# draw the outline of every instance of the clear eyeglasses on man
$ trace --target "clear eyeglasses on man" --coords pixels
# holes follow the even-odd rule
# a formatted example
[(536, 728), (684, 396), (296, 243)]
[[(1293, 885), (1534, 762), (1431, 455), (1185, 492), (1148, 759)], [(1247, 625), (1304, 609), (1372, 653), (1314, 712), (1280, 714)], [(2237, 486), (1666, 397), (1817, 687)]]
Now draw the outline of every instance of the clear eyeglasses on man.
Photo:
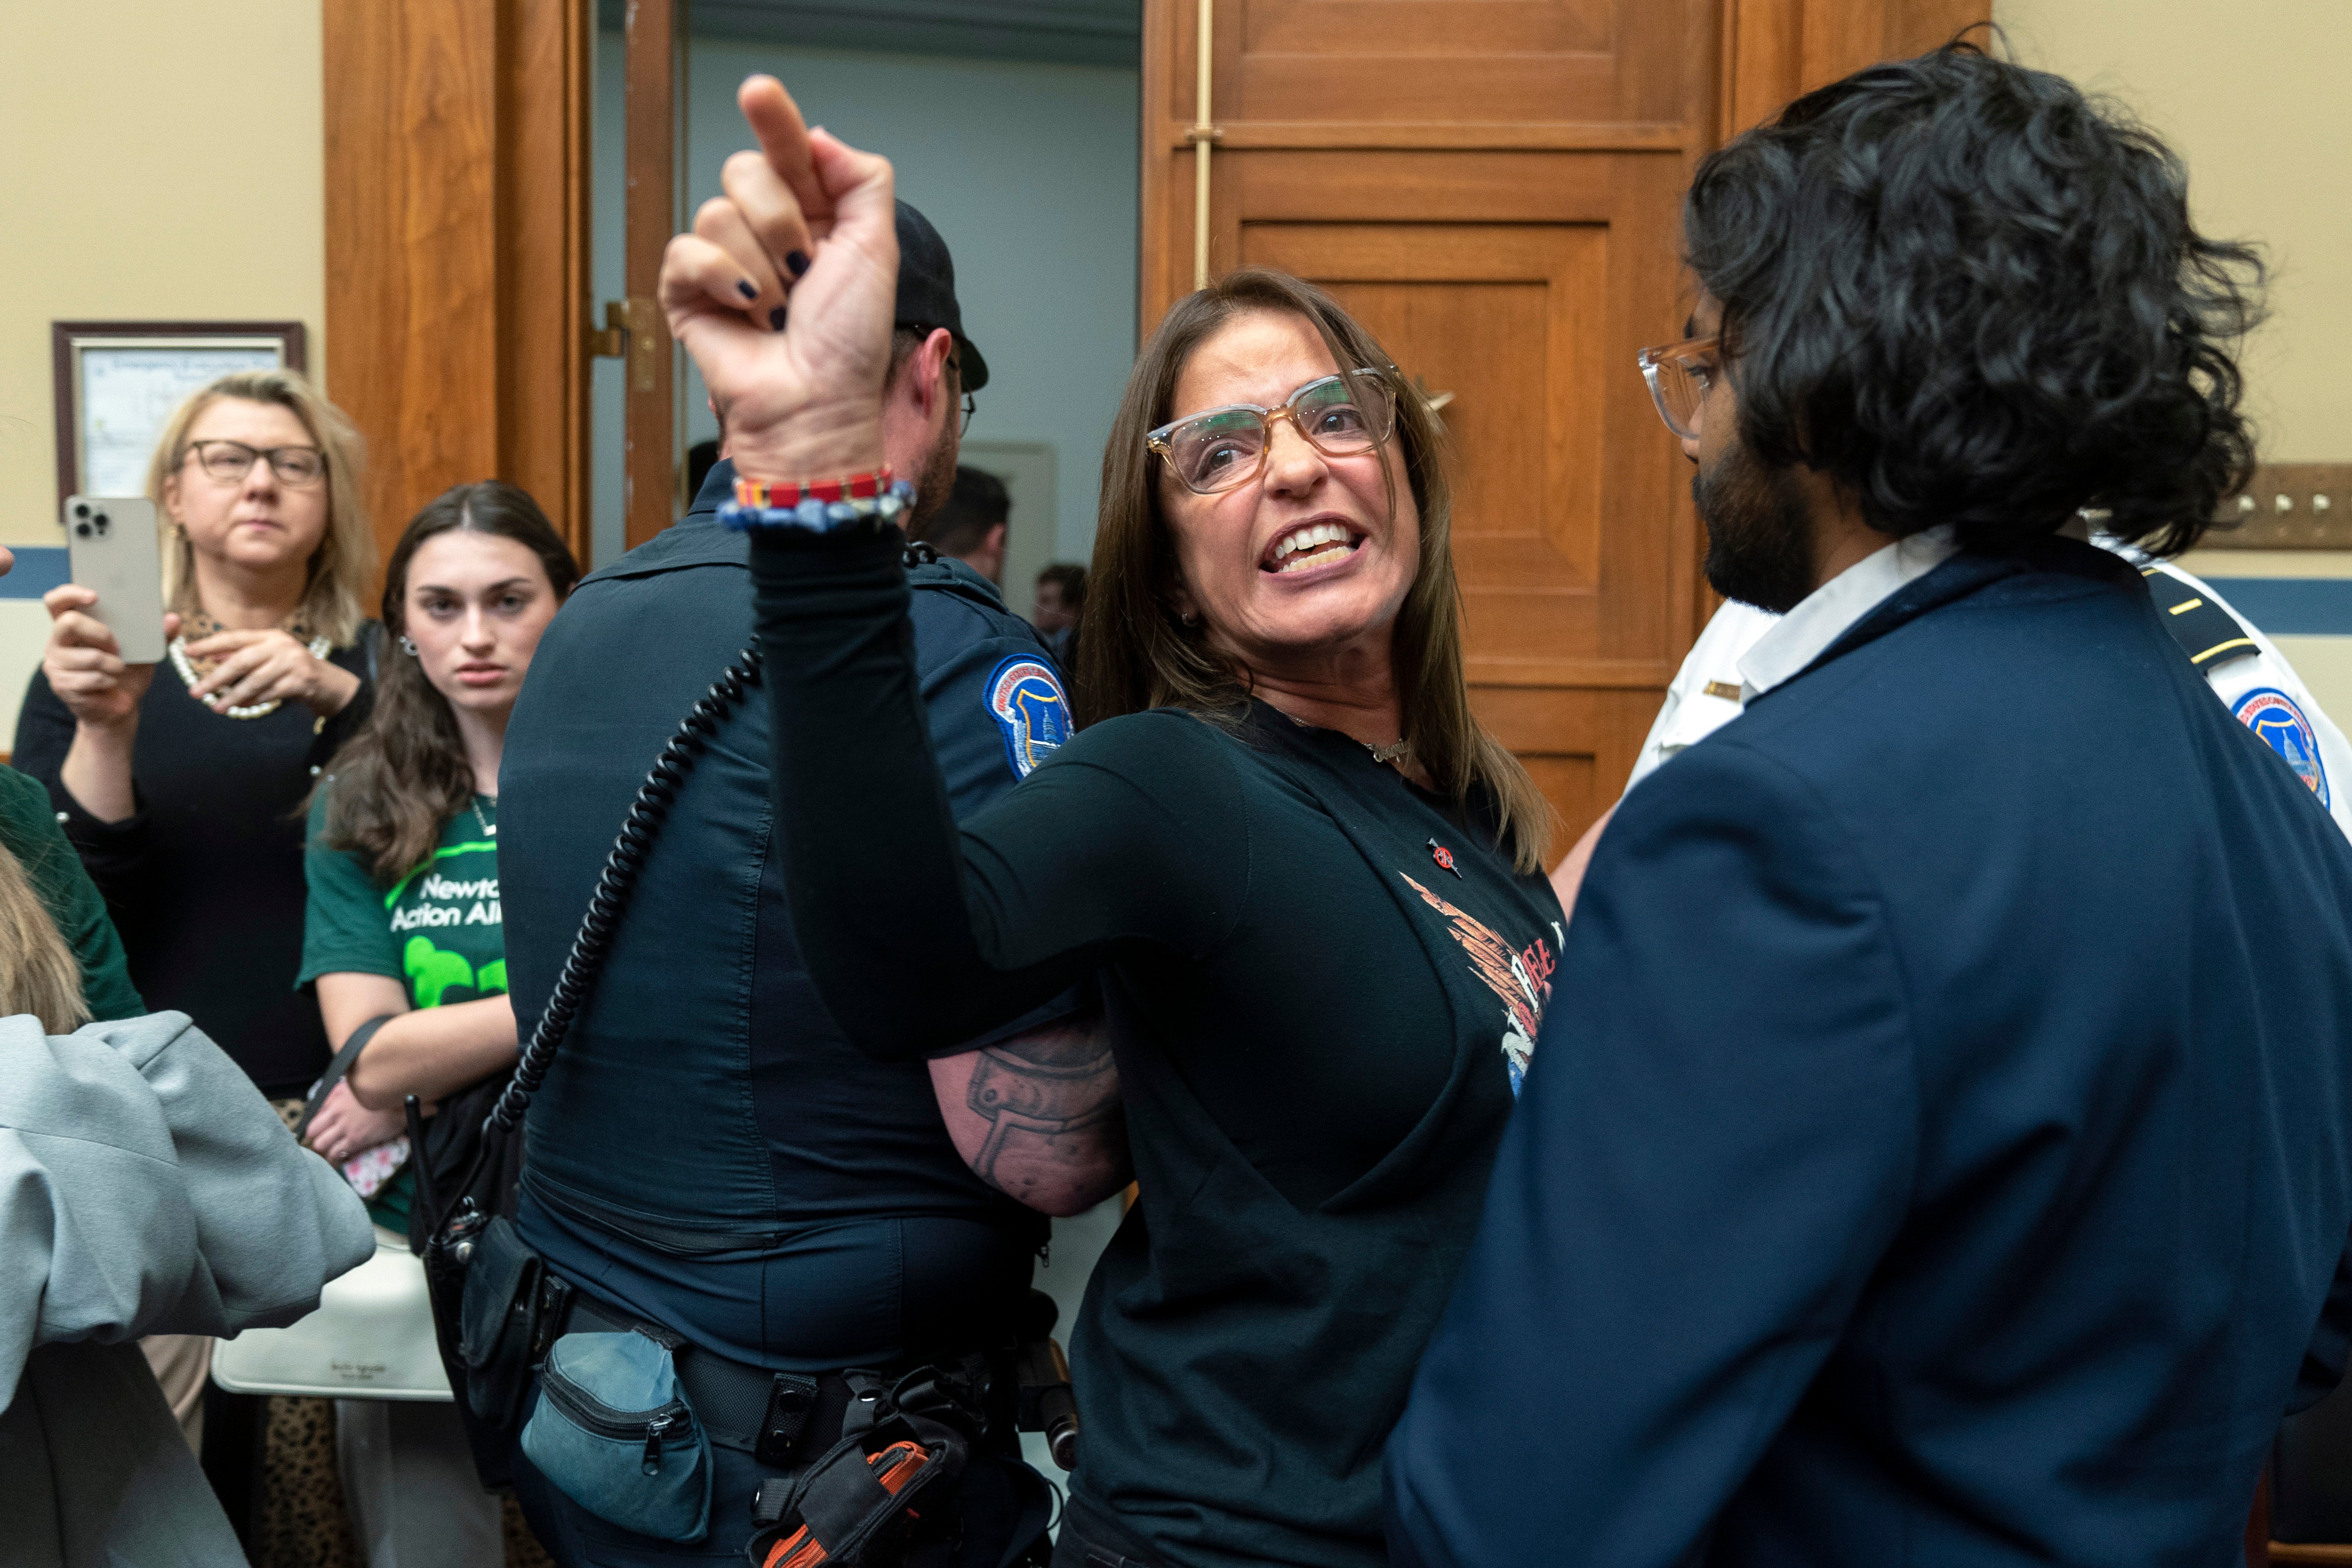
[(1699, 437), (1701, 406), (1708, 390), (1721, 373), (1719, 337), (1711, 335), (1640, 351), (1636, 359), (1662, 419), (1678, 437), (1694, 441)]

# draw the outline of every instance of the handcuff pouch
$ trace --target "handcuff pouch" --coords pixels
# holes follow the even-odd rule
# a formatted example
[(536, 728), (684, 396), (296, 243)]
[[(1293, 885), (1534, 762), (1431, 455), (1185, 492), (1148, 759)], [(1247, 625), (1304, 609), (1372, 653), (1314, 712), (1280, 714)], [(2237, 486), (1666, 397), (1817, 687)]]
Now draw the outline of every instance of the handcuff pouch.
[(839, 1439), (793, 1477), (763, 1482), (753, 1502), (755, 1531), (746, 1552), (754, 1568), (891, 1568), (940, 1558), (953, 1528), (953, 1501), (974, 1447), (985, 1430), (984, 1394), (971, 1375), (924, 1365), (889, 1383), (877, 1373), (852, 1370), (842, 1374), (853, 1391)]
[(520, 1239), (513, 1225), (502, 1215), (488, 1221), (473, 1242), (473, 1253), (466, 1268), (460, 1311), (459, 1359), (465, 1371), (464, 1395), (474, 1416), (499, 1430), (511, 1430), (531, 1373), (541, 1296), (541, 1260)]

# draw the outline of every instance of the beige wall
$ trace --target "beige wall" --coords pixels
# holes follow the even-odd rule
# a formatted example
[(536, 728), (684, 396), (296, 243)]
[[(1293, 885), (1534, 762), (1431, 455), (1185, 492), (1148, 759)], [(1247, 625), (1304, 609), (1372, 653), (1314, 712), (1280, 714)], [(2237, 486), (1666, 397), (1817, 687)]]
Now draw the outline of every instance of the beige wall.
[(2263, 241), (2273, 265), (2272, 321), (2247, 355), (2251, 408), (2261, 423), (2263, 458), (2279, 462), (2352, 462), (2352, 3), (2342, 0), (1995, 0), (1994, 12), (2021, 59), (2119, 97), (2184, 155), (2196, 219), (2208, 232)]
[[(0, 33), (0, 543), (58, 545), (48, 322), (71, 318), (301, 319), (309, 324), (312, 372), (323, 369), (323, 165), (319, 0), (236, 0), (231, 5), (188, 5), (185, 0), (14, 0)], [(2273, 461), (2352, 461), (2352, 0), (1996, 0), (1995, 12), (2021, 58), (2121, 97), (2183, 153), (2200, 222), (2214, 231), (2263, 240), (2275, 268), (2273, 321), (2248, 357), (2252, 402)], [(35, 603), (0, 598), (0, 749), (46, 624)], [(2352, 713), (2352, 641), (2295, 639), (2324, 705)], [(2278, 573), (2281, 557), (2201, 551), (2190, 565), (2200, 572)], [(2310, 567), (2352, 576), (2352, 560), (2335, 558)]]
[[(48, 321), (71, 317), (301, 318), (310, 324), (313, 372), (322, 367), (323, 228), (319, 0), (237, 0), (234, 5), (189, 5), (183, 0), (79, 0), (75, 5), (13, 5), (0, 46), (0, 142), (8, 167), (0, 226), (0, 542), (57, 543)], [(2326, 0), (1997, 0), (1996, 14), (2024, 59), (2120, 95), (2185, 153), (2200, 221), (2216, 231), (2263, 239), (2277, 265), (2273, 323), (2251, 355), (2253, 398), (2273, 461), (2352, 460), (2352, 3)]]
[[(227, 5), (170, 0), (11, 0), (0, 37), (0, 542), (58, 545), (49, 325), (56, 319), (300, 319), (308, 324), (311, 372), (323, 366), (323, 165), (320, 0), (238, 0)], [(0, 668), (0, 698), (12, 707), (17, 683)]]
[[(323, 154), (320, 0), (252, 0), (193, 5), (184, 0), (8, 0), (0, 29), (0, 544), (62, 546), (57, 510), (50, 322), (56, 319), (303, 320), (312, 374), (323, 370)], [(0, 597), (0, 753), (8, 750), (25, 683), (38, 662), (47, 621), (37, 600)]]

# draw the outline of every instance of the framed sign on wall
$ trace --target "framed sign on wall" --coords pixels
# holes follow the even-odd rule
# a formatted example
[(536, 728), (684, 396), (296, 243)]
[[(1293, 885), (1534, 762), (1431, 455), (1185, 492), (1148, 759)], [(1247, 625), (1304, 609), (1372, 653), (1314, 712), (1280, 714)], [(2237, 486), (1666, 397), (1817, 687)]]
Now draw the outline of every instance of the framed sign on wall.
[(283, 367), (307, 372), (306, 329), (300, 321), (56, 321), (52, 325), (58, 502), (74, 494), (124, 496), (143, 494), (153, 445), (171, 415), (188, 395), (222, 375), (239, 370)]

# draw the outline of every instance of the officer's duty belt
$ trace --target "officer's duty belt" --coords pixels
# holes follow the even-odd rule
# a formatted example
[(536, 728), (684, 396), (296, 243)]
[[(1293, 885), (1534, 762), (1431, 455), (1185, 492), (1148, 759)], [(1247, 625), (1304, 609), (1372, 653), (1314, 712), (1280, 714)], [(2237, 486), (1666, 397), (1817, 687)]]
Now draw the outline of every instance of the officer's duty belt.
[(573, 1290), (552, 1333), (644, 1331), (671, 1350), (675, 1369), (688, 1403), (713, 1442), (758, 1456), (763, 1462), (783, 1465), (801, 1449), (818, 1450), (837, 1439), (849, 1402), (859, 1394), (841, 1373), (810, 1374), (783, 1373), (742, 1363), (694, 1345), (659, 1325), (615, 1316), (588, 1302)]

